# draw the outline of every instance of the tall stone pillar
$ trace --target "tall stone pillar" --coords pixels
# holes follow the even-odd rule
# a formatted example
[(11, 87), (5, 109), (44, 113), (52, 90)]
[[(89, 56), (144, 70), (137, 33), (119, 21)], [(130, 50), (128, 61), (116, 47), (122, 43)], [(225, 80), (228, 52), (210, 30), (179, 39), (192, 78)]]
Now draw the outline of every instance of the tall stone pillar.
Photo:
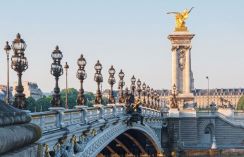
[(171, 80), (172, 84), (171, 86), (173, 87), (175, 83), (176, 87), (178, 85), (177, 82), (177, 66), (176, 68), (177, 62), (177, 53), (176, 49), (173, 49), (172, 47), (172, 82)]
[(177, 93), (178, 93), (179, 101), (183, 106), (183, 103), (189, 102), (193, 102), (194, 97), (191, 91), (191, 87), (193, 87), (193, 79), (191, 67), (191, 41), (194, 36), (194, 35), (187, 31), (175, 31), (168, 36), (168, 38), (171, 42), (172, 46), (171, 52), (172, 50), (172, 92), (173, 90), (174, 83), (176, 85)]

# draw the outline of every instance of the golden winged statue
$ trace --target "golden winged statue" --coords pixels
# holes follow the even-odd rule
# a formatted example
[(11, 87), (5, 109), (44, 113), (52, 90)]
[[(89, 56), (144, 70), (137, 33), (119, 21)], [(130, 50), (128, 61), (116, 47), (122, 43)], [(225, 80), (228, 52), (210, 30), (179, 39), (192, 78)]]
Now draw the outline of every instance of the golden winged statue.
[(176, 22), (175, 31), (187, 31), (187, 27), (185, 25), (185, 21), (188, 17), (190, 13), (194, 7), (193, 6), (190, 10), (186, 9), (181, 12), (169, 12), (166, 14), (175, 14), (175, 18)]

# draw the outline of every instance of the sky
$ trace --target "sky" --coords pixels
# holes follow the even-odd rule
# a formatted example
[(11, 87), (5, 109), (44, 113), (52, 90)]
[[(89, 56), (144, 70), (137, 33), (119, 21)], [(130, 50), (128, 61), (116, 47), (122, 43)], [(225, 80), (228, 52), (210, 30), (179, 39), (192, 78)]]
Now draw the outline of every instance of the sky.
[[(63, 65), (67, 61), (70, 67), (68, 71), (68, 86), (79, 89), (79, 81), (76, 77), (77, 66), (76, 61), (82, 53), (87, 61), (86, 72), (87, 70), (87, 78), (84, 82), (84, 89), (87, 91), (96, 91), (96, 84), (94, 80), (94, 65), (99, 59), (103, 66), (102, 72), (104, 80), (103, 85), (103, 89), (108, 88), (108, 69), (112, 64), (115, 68), (117, 81), (119, 69), (123, 69), (125, 73), (125, 78), (126, 86), (130, 87), (130, 78), (134, 75), (154, 89), (166, 89), (170, 88), (171, 80), (171, 46), (167, 36), (174, 31), (174, 19), (173, 15), (165, 14), (169, 11), (181, 11), (187, 8), (194, 7), (186, 23), (189, 31), (195, 35), (192, 41), (192, 69), (195, 81), (195, 88), (207, 88), (207, 81), (205, 77), (209, 75), (210, 81), (210, 88), (237, 88), (244, 87), (244, 55), (243, 46), (244, 40), (243, 36), (244, 32), (244, 13), (242, 8), (244, 5), (244, 1), (240, 0), (231, 1), (215, 0), (119, 0), (43, 0), (39, 1), (33, 0), (13, 0), (9, 1), (0, 1), (0, 17), (1, 21), (0, 32), (0, 47), (2, 51), (0, 54), (0, 84), (6, 84), (6, 56), (3, 50), (6, 41), (13, 41), (17, 33), (20, 33), (27, 44), (27, 48), (25, 53), (29, 63), (29, 68), (23, 73), (23, 80), (27, 80), (32, 82), (36, 82), (43, 92), (51, 92), (54, 87), (54, 78), (50, 73), (50, 66), (52, 62), (51, 54), (57, 44), (64, 55), (62, 62)], [(10, 73), (10, 86), (18, 79), (16, 73), (11, 68)], [(65, 76), (60, 76), (60, 87), (65, 89)], [(114, 88), (118, 88), (117, 83)]]

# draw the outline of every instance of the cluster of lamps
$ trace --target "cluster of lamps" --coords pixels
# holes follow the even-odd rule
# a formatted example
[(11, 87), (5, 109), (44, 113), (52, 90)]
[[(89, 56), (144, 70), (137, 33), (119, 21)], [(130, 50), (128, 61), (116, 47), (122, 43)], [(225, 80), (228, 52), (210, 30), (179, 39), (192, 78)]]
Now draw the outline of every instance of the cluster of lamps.
[[(145, 81), (142, 85), (140, 79), (137, 79), (137, 82), (136, 79), (133, 74), (131, 80), (131, 91), (133, 95), (138, 97), (138, 99), (144, 104), (146, 108), (147, 107), (159, 110), (161, 107), (160, 96), (158, 92), (149, 87), (149, 85), (146, 85)], [(137, 93), (134, 92), (137, 91)]]
[[(7, 55), (7, 96), (6, 100), (7, 104), (10, 104), (9, 87), (9, 58), (10, 50), (12, 49), (14, 53), (11, 58), (11, 68), (17, 72), (18, 78), (18, 83), (16, 89), (15, 99), (13, 103), (14, 106), (20, 109), (26, 109), (26, 100), (24, 92), (23, 94), (24, 89), (21, 80), (23, 72), (28, 68), (28, 62), (26, 57), (24, 53), (27, 46), (25, 42), (18, 33), (11, 46), (6, 42), (4, 49)], [(69, 66), (66, 61), (64, 67), (60, 64), (63, 57), (63, 55), (58, 46), (56, 46), (55, 50), (51, 53), (51, 57), (53, 61), (51, 65), (50, 72), (55, 78), (55, 86), (53, 91), (51, 103), (53, 107), (60, 107), (61, 105), (59, 82), (59, 78), (63, 73), (63, 68), (65, 69), (66, 79), (66, 108), (68, 108), (68, 104), (67, 81), (67, 73)], [(134, 97), (137, 91), (138, 98), (142, 100), (143, 104), (148, 107), (159, 109), (160, 98), (156, 91), (155, 91), (144, 83), (141, 83), (140, 79), (136, 79), (133, 74), (131, 81), (131, 93)], [(87, 63), (85, 58), (81, 55), (77, 61), (78, 69), (76, 75), (80, 82), (80, 87), (77, 98), (77, 105), (85, 105), (86, 101), (84, 94), (83, 83), (87, 76), (85, 69)], [(97, 84), (97, 88), (95, 100), (95, 104), (101, 104), (102, 100), (101, 83), (103, 82), (102, 69), (102, 65), (98, 60), (94, 67), (95, 71), (94, 80)], [(125, 74), (121, 69), (118, 75), (119, 77), (118, 87), (119, 95), (119, 103), (126, 103), (126, 97), (130, 94), (127, 87), (124, 92), (123, 88), (125, 85), (124, 78)], [(115, 75), (116, 72), (113, 66), (111, 66), (108, 71), (109, 75), (108, 82), (110, 86), (109, 99), (109, 103), (113, 104), (116, 102), (113, 90), (113, 87), (116, 82)]]

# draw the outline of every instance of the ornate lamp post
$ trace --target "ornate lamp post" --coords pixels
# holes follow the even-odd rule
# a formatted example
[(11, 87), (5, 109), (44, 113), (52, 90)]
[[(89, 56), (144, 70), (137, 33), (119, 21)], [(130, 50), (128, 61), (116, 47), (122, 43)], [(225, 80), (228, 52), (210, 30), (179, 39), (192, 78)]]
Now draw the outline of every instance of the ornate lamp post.
[(147, 97), (147, 107), (151, 106), (150, 105), (150, 99), (149, 101), (150, 97), (150, 87), (148, 85), (146, 89)]
[(136, 85), (135, 87), (136, 77), (135, 79), (134, 74), (131, 79), (131, 90), (133, 95), (135, 95), (135, 91)]
[(143, 99), (143, 103), (145, 106), (146, 102), (146, 97), (145, 99), (146, 95), (146, 86), (145, 81), (142, 85), (142, 89)]
[(119, 73), (119, 80), (120, 78), (119, 83), (119, 88), (118, 86), (119, 90), (119, 93), (120, 91), (119, 96), (120, 94), (119, 103), (124, 103), (125, 102), (125, 98), (123, 92), (123, 88), (125, 84), (125, 82), (123, 80), (125, 75), (123, 71), (121, 70)]
[(157, 109), (158, 104), (157, 101), (157, 93), (158, 92), (154, 91), (154, 109)]
[(95, 104), (101, 104), (102, 102), (102, 96), (100, 88), (100, 83), (103, 82), (103, 78), (101, 73), (102, 67), (101, 63), (98, 61), (100, 60), (98, 60), (94, 67), (94, 68), (96, 71), (94, 78), (94, 79), (97, 83), (97, 91), (95, 100)]
[(157, 109), (160, 110), (160, 104), (161, 106), (160, 101), (160, 96), (161, 95), (157, 94)]
[(66, 88), (65, 92), (66, 96), (66, 102), (65, 105), (67, 110), (68, 108), (68, 80), (67, 80), (69, 65), (68, 66), (67, 61), (64, 66), (65, 72), (66, 76), (65, 74), (66, 78)]
[(77, 104), (80, 105), (84, 105), (86, 101), (84, 95), (83, 82), (85, 78), (86, 80), (87, 75), (84, 68), (85, 68), (86, 64), (86, 61), (84, 57), (83, 56), (82, 54), (78, 60), (77, 59), (77, 64), (79, 68), (78, 68), (76, 77), (80, 80), (80, 88), (77, 98)]
[(63, 69), (61, 64), (61, 60), (63, 56), (61, 51), (60, 51), (58, 46), (56, 46), (56, 49), (52, 52), (51, 56), (53, 60), (53, 63), (51, 65), (51, 72), (50, 70), (51, 74), (55, 77), (55, 85), (54, 92), (52, 96), (52, 100), (51, 101), (52, 107), (60, 107), (61, 103), (60, 96), (60, 89), (58, 85), (58, 81), (60, 76), (63, 74)]
[(152, 87), (150, 93), (151, 99), (150, 108), (153, 108), (154, 106), (154, 89)]
[(116, 82), (115, 77), (114, 79), (115, 69), (112, 67), (114, 66), (111, 66), (108, 72), (109, 72), (109, 76), (108, 83), (109, 83), (111, 88), (110, 87), (109, 101), (110, 104), (114, 104), (115, 103), (115, 99), (113, 93), (113, 86)]
[(12, 43), (12, 48), (14, 52), (14, 54), (11, 58), (11, 68), (15, 71), (17, 72), (18, 78), (18, 84), (16, 88), (15, 100), (14, 101), (14, 106), (20, 109), (25, 109), (26, 107), (25, 100), (26, 100), (25, 96), (24, 92), (23, 94), (24, 89), (22, 85), (22, 74), (28, 67), (28, 62), (26, 57), (25, 56), (24, 52), (27, 46), (24, 40), (22, 39), (21, 38), (20, 34), (18, 33), (15, 40)]
[(141, 82), (139, 78), (137, 81), (137, 86), (138, 98), (141, 99), (141, 90), (142, 92), (141, 87)]
[(6, 43), (6, 44), (4, 48), (5, 51), (7, 56), (7, 83), (6, 98), (6, 104), (10, 104), (10, 95), (9, 90), (10, 92), (9, 87), (9, 55), (11, 48), (7, 40)]

